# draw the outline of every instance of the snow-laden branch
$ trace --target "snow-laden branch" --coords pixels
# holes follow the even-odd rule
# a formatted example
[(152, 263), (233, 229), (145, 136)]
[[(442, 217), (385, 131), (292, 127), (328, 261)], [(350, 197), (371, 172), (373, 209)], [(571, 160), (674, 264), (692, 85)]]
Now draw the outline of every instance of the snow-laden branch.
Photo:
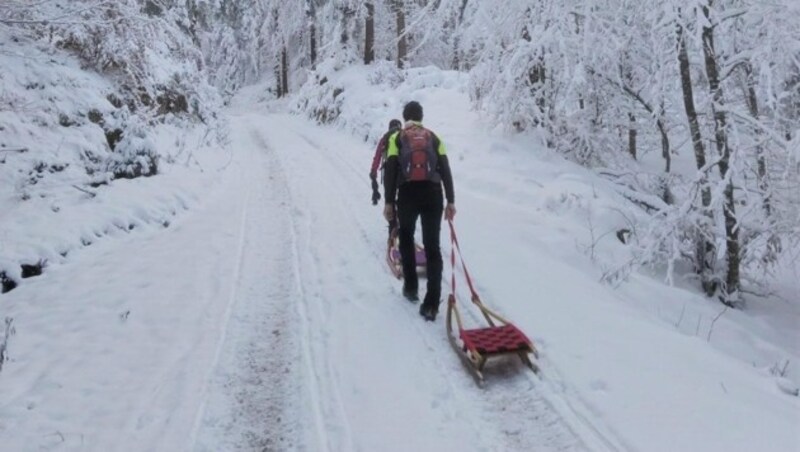
[(720, 111), (735, 117), (736, 119), (752, 126), (763, 133), (767, 134), (769, 137), (783, 149), (789, 149), (790, 143), (783, 138), (780, 133), (769, 127), (762, 122), (754, 118), (748, 114), (744, 114), (737, 109), (718, 105), (716, 108)]
[[(24, 20), (26, 19), (0, 19), (0, 23), (8, 25), (79, 25), (94, 24), (98, 25), (116, 23), (120, 21), (120, 19), (109, 20), (105, 21), (90, 20), (86, 21), (64, 21), (63, 19), (77, 16), (96, 9), (109, 6), (114, 6), (117, 2), (107, 0), (103, 0), (91, 5), (81, 8), (65, 12), (59, 15), (48, 18)], [(47, 3), (41, 2), (40, 5)]]

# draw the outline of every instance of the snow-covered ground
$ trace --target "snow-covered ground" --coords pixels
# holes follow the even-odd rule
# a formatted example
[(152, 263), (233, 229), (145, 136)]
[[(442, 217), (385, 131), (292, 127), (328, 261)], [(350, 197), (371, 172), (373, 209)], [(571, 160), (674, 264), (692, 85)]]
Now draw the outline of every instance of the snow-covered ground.
[[(470, 107), (461, 76), (427, 69), (394, 88), (363, 83), (364, 74), (349, 72), (341, 80), (346, 99), (338, 126), (318, 126), (259, 101), (258, 86), (243, 91), (227, 112), (231, 120), (231, 142), (227, 150), (196, 155), (199, 166), (165, 165), (161, 176), (114, 183), (107, 191), (128, 200), (121, 215), (126, 218), (162, 199), (183, 206), (166, 223), (146, 223), (70, 251), (65, 258), (0, 298), (0, 317), (14, 319), (0, 376), (0, 442), (3, 450), (121, 450), (506, 451), (511, 450), (800, 451), (800, 401), (777, 386), (798, 385), (798, 280), (785, 279), (783, 291), (796, 297), (777, 306), (755, 301), (747, 312), (727, 311), (686, 288), (670, 287), (653, 277), (636, 273), (614, 286), (600, 282), (603, 273), (625, 261), (630, 254), (612, 233), (639, 214), (603, 179), (540, 148), (531, 139), (489, 130)], [(465, 259), (485, 303), (511, 319), (535, 341), (541, 353), (539, 377), (512, 360), (489, 366), (486, 389), (478, 389), (447, 341), (443, 315), (434, 323), (422, 322), (416, 307), (404, 301), (384, 262), (385, 225), (378, 206), (370, 205), (369, 166), (376, 137), (406, 100), (417, 99), (425, 106), (425, 123), (446, 141), (454, 172), (458, 213), (455, 222)], [(56, 212), (42, 223), (76, 231), (99, 217), (96, 213), (59, 218)], [(102, 193), (78, 202), (76, 208), (98, 213), (119, 204)], [(481, 325), (479, 317), (458, 293), (468, 326)], [(786, 381), (776, 379), (769, 368), (789, 361)], [(4, 210), (20, 202), (5, 199)], [(451, 250), (443, 232), (444, 253)]]

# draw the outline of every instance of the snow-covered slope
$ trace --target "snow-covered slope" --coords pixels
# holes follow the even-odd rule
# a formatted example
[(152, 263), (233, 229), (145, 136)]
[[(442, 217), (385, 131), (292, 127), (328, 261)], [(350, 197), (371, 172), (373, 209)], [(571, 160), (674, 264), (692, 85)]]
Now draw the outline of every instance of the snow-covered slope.
[[(206, 181), (202, 174), (203, 168), (223, 166), (230, 155), (208, 151), (209, 131), (172, 116), (151, 117), (149, 124), (118, 103), (118, 90), (108, 79), (82, 67), (77, 60), (60, 51), (3, 28), (0, 32), (0, 130), (0, 275), (6, 289), (23, 284), (26, 273), (22, 266), (47, 270), (48, 265), (66, 262), (73, 251), (86, 247), (109, 235), (123, 235), (138, 228), (164, 228), (177, 215), (196, 202)], [(156, 172), (161, 176), (156, 179), (134, 176)], [(157, 170), (149, 172), (151, 163)]]
[[(282, 106), (259, 103), (259, 86), (244, 91), (228, 112), (232, 120), (231, 162), (203, 162), (204, 172), (189, 180), (176, 171), (146, 180), (162, 188), (176, 183), (190, 208), (167, 227), (139, 228), (70, 253), (68, 258), (0, 298), (0, 317), (13, 319), (0, 381), (0, 443), (12, 450), (362, 450), (509, 450), (786, 451), (799, 450), (800, 400), (781, 391), (768, 370), (775, 362), (797, 362), (796, 305), (786, 304), (783, 330), (764, 307), (764, 320), (742, 312), (725, 311), (687, 289), (668, 286), (647, 275), (635, 274), (613, 286), (600, 281), (605, 270), (625, 261), (629, 254), (613, 233), (638, 214), (603, 179), (540, 148), (531, 137), (510, 137), (486, 129), (479, 116), (470, 111), (461, 76), (420, 69), (409, 83), (369, 85), (375, 74), (351, 72), (329, 84), (344, 87), (339, 124), (320, 127), (300, 117), (270, 112)], [(402, 297), (383, 260), (385, 229), (379, 206), (371, 206), (368, 174), (374, 143), (361, 138), (377, 136), (406, 100), (417, 99), (425, 106), (425, 123), (446, 141), (456, 181), (457, 228), (465, 258), (485, 302), (515, 322), (536, 342), (542, 354), (540, 378), (510, 360), (488, 369), (486, 390), (478, 390), (447, 342), (442, 319), (426, 324)], [(480, 325), (480, 317), (464, 305), (468, 325)], [(132, 188), (130, 198), (146, 206), (150, 201)]]

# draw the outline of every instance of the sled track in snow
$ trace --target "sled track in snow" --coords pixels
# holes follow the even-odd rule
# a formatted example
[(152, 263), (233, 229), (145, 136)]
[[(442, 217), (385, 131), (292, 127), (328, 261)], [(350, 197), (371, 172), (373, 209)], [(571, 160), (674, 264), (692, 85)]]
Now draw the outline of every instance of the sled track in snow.
[[(590, 418), (593, 414), (587, 404), (577, 393), (574, 389), (564, 383), (564, 379), (556, 369), (552, 368), (541, 371), (541, 381), (551, 393), (543, 395), (543, 399), (552, 410), (561, 414), (562, 419), (572, 419), (569, 423), (571, 429), (590, 443), (593, 450), (605, 450), (615, 452), (634, 450), (620, 438), (618, 434), (605, 425), (591, 421)], [(547, 360), (541, 360), (543, 367), (547, 367)], [(557, 376), (557, 378), (551, 378), (551, 374)]]
[[(597, 451), (622, 452), (632, 450), (612, 429), (600, 422), (591, 421), (592, 409), (568, 383), (561, 373), (547, 359), (546, 351), (539, 350), (540, 356), (537, 361), (541, 370), (536, 375), (525, 367), (516, 356), (510, 355), (488, 363), (484, 373), (486, 380), (484, 391), (494, 396), (486, 399), (485, 409), (490, 411), (499, 408), (492, 402), (503, 402), (498, 405), (503, 413), (522, 413), (523, 417), (511, 416), (512, 422), (506, 425), (506, 430), (514, 435), (525, 428), (524, 413), (528, 406), (534, 406), (550, 415), (555, 416), (572, 435), (580, 439), (584, 448)], [(461, 312), (467, 326), (485, 326), (485, 320), (474, 309), (462, 307)], [(553, 419), (540, 419), (537, 414), (536, 419), (549, 424)], [(536, 447), (539, 443), (534, 441), (526, 447)], [(463, 279), (463, 271), (458, 270), (459, 275)], [(480, 291), (490, 295), (490, 291)]]

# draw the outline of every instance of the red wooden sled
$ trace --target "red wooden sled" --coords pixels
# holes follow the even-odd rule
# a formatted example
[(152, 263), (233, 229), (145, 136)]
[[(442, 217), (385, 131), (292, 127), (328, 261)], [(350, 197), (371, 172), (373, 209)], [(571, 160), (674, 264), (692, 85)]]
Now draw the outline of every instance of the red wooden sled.
[[(475, 290), (463, 259), (452, 222), (448, 221), (451, 234), (451, 261), (452, 271), (451, 293), (448, 298), (448, 308), (446, 318), (447, 333), (451, 343), (456, 351), (464, 360), (472, 372), (477, 384), (482, 387), (484, 382), (483, 371), (484, 367), (489, 359), (496, 357), (513, 354), (518, 355), (522, 362), (534, 372), (538, 372), (538, 366), (530, 359), (529, 353), (538, 359), (538, 353), (533, 343), (526, 335), (510, 322), (485, 306)], [(478, 308), (489, 325), (483, 328), (465, 329), (457, 306), (455, 292), (455, 252), (458, 251), (462, 268), (471, 293), (471, 300)], [(453, 332), (453, 322), (454, 318), (458, 328), (458, 336)]]

